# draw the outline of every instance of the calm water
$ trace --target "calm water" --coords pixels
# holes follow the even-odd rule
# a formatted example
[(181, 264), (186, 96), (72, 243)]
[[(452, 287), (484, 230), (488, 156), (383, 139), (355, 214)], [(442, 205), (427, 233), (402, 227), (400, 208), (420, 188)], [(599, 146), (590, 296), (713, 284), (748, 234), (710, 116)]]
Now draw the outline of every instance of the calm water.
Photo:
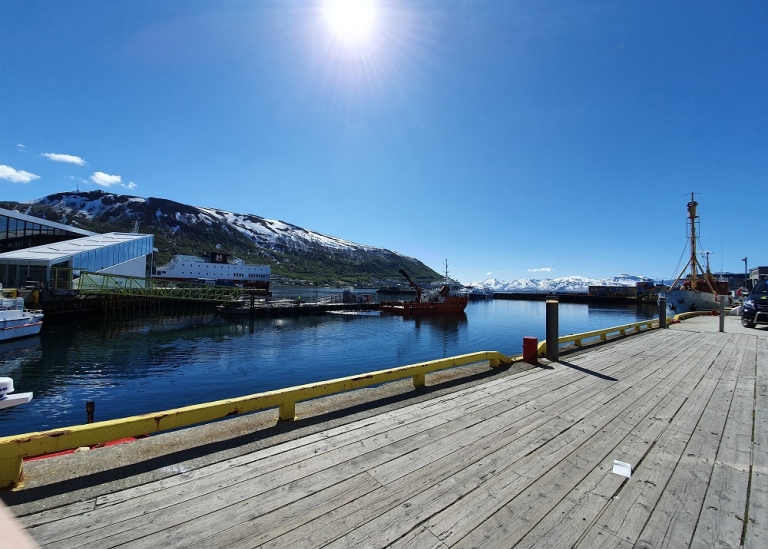
[[(221, 399), (482, 350), (497, 350), (509, 355), (521, 354), (523, 336), (545, 337), (545, 302), (494, 300), (485, 302), (470, 302), (465, 315), (459, 318), (405, 318), (374, 313), (278, 319), (228, 319), (210, 315), (91, 321), (45, 325), (39, 336), (0, 345), (0, 376), (13, 377), (16, 392), (35, 392), (31, 403), (0, 411), (0, 436), (86, 423), (85, 401), (95, 400), (97, 421)], [(656, 307), (614, 307), (561, 304), (558, 312), (561, 335), (609, 327), (650, 318), (657, 314)], [(303, 300), (313, 296), (304, 292)]]

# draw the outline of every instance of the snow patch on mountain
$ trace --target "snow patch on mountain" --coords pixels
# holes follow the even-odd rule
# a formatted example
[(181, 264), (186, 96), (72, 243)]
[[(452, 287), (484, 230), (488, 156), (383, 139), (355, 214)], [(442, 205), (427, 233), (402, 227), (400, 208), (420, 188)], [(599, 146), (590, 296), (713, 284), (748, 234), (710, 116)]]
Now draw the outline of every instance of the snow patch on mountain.
[(588, 293), (588, 286), (633, 286), (638, 282), (654, 282), (647, 277), (625, 274), (603, 279), (596, 279), (579, 276), (570, 276), (551, 279), (521, 279), (510, 281), (506, 281), (490, 278), (468, 284), (468, 286), (502, 292), (543, 293), (557, 292), (564, 293)]

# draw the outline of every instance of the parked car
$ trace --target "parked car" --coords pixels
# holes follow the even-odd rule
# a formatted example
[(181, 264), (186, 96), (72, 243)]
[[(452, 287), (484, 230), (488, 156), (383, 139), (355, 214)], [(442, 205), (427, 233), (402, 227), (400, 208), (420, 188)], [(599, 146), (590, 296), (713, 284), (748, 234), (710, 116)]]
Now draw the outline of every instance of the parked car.
[(741, 321), (743, 326), (750, 328), (754, 328), (758, 324), (768, 324), (768, 280), (762, 278), (755, 286), (743, 302), (742, 307)]

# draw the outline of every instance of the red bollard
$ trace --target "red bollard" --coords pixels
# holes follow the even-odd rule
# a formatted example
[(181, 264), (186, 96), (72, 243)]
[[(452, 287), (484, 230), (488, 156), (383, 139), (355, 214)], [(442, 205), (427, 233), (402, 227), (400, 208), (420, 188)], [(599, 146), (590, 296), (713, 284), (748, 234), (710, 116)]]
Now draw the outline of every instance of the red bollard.
[(523, 361), (531, 363), (537, 363), (538, 339), (534, 337), (524, 336), (523, 339)]

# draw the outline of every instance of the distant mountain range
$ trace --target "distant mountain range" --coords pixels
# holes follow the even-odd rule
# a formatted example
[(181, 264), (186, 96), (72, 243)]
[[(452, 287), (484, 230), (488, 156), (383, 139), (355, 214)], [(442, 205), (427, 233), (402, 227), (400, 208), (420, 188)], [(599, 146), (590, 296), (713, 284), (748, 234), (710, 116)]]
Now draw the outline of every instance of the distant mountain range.
[[(338, 284), (377, 287), (404, 283), (398, 271), (403, 268), (416, 281), (426, 283), (442, 279), (441, 275), (418, 260), (389, 250), (365, 245), (326, 235), (285, 222), (267, 219), (251, 214), (234, 213), (212, 208), (191, 206), (160, 198), (144, 198), (98, 191), (57, 193), (31, 202), (0, 202), (0, 207), (99, 233), (114, 232), (133, 232), (138, 226), (138, 233), (153, 234), (157, 252), (155, 259), (157, 265), (165, 264), (175, 254), (204, 255), (220, 245), (223, 251), (243, 259), (250, 264), (270, 264), (273, 274), (286, 283)], [(475, 287), (492, 289), (501, 292), (563, 292), (586, 293), (589, 285), (633, 286), (636, 282), (650, 280), (644, 277), (623, 274), (616, 277), (601, 280), (575, 276), (547, 279), (523, 279), (507, 282), (491, 278), (470, 284)]]
[(570, 293), (587, 293), (589, 286), (633, 286), (638, 282), (653, 282), (650, 278), (625, 274), (621, 275), (605, 279), (595, 279), (578, 276), (572, 276), (549, 279), (521, 279), (508, 282), (492, 278), (472, 283), (470, 286), (502, 292), (543, 293), (551, 292)]
[(432, 282), (441, 276), (418, 260), (389, 250), (355, 243), (335, 237), (324, 235), (286, 222), (266, 219), (252, 214), (233, 213), (217, 209), (191, 206), (160, 198), (143, 198), (97, 191), (56, 193), (27, 203), (0, 201), (0, 207), (37, 217), (99, 233), (136, 231), (145, 234), (153, 234), (155, 246), (158, 250), (155, 260), (158, 265), (164, 264), (175, 254), (206, 255), (220, 244), (222, 251), (243, 259), (249, 264), (270, 264), (273, 275), (289, 283), (305, 283), (338, 285), (385, 286), (403, 282), (399, 269), (404, 269), (416, 281)]

